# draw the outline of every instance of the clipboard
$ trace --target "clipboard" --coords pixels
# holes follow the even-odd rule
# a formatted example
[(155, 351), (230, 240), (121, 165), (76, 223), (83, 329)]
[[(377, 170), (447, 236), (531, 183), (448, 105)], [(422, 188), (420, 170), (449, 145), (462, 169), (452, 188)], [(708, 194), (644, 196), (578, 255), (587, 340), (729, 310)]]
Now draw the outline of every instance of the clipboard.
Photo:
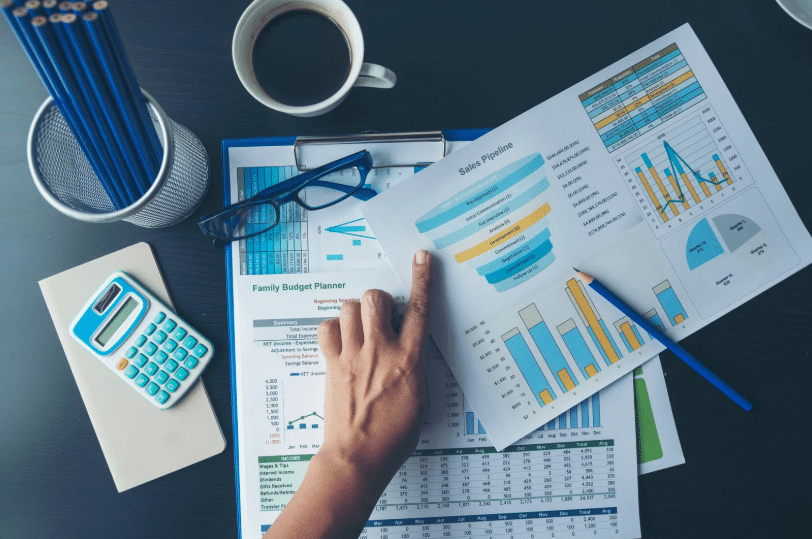
[[(458, 129), (426, 132), (392, 133), (367, 133), (344, 135), (332, 137), (270, 137), (223, 140), (221, 146), (223, 170), (223, 206), (231, 205), (232, 169), (231, 150), (237, 148), (254, 148), (258, 150), (265, 147), (281, 150), (285, 147), (291, 147), (287, 160), (293, 163), (293, 174), (316, 167), (366, 148), (372, 155), (374, 168), (387, 168), (410, 167), (416, 172), (447, 155), (463, 145), (487, 133), (491, 129)], [(232, 250), (235, 244), (239, 247), (242, 242), (232, 242), (225, 249), (229, 330), (229, 344), (235, 471), (238, 529), (242, 531), (240, 493), (240, 459), (237, 391), (234, 294), (232, 285), (234, 274)]]

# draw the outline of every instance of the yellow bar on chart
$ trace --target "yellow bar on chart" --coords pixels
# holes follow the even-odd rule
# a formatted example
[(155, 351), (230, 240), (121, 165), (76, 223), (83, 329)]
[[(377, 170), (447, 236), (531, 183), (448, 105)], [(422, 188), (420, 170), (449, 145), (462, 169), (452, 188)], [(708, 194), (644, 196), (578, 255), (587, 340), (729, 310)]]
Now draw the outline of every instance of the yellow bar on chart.
[[(650, 166), (649, 170), (652, 175), (660, 188), (664, 194), (665, 200), (668, 200), (668, 193), (655, 168)], [(674, 214), (676, 217), (679, 213), (679, 212), (674, 201), (670, 201), (669, 203)], [(675, 186), (675, 193), (680, 193), (679, 189)]]
[(576, 279), (571, 279), (566, 283), (579, 308), (584, 315), (588, 324), (592, 329), (601, 346), (612, 364), (616, 362), (620, 359), (608, 338), (580, 288)]
[(557, 375), (564, 385), (567, 392), (575, 388), (574, 384), (566, 369), (562, 369), (556, 373)]
[[(670, 173), (666, 175), (672, 186), (677, 194), (681, 191), (676, 180), (673, 175)], [(683, 205), (685, 210), (689, 210), (690, 206), (688, 202), (683, 193)], [(697, 197), (694, 195), (695, 199)]]
[(549, 390), (545, 389), (545, 390), (539, 393), (539, 395), (545, 405), (550, 404), (553, 400), (553, 399), (550, 394)]
[(682, 323), (685, 319), (685, 317), (681, 313), (674, 317), (674, 320), (677, 325), (678, 324)]
[(633, 351), (641, 347), (641, 344), (634, 333), (629, 322), (624, 322), (620, 327), (622, 332), (631, 346)]
[(586, 373), (590, 378), (596, 375), (598, 373), (594, 364), (589, 364), (585, 369)]
[(726, 169), (721, 161), (722, 160), (716, 159), (715, 162), (717, 166), (722, 174), (723, 178), (725, 178), (728, 184), (732, 184), (732, 180), (726, 170)]
[[(710, 197), (711, 195), (710, 191), (707, 186), (705, 182), (699, 182), (702, 189), (706, 196), (706, 197)], [(691, 186), (686, 174), (683, 172), (681, 176), (686, 185)], [(693, 187), (690, 187), (693, 194), (695, 194), (695, 191), (693, 191)], [(696, 199), (697, 204), (699, 202), (698, 197)]]
[(637, 169), (636, 171), (640, 180), (647, 192), (650, 197), (655, 204), (657, 210), (664, 222), (668, 221), (667, 215), (662, 211), (662, 207), (659, 201), (643, 173), (642, 170)]
[(503, 231), (472, 247), (460, 253), (454, 255), (455, 260), (460, 264), (474, 258), (511, 239), (526, 230), (546, 216), (551, 210), (549, 203), (545, 204), (520, 220), (507, 231)]

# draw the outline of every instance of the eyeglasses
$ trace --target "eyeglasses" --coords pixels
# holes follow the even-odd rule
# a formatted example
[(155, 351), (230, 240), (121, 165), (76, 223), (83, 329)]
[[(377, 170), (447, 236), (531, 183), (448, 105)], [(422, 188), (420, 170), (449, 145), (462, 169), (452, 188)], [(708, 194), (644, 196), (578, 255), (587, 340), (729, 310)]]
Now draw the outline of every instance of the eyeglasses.
[[(265, 189), (248, 199), (238, 202), (212, 214), (201, 217), (198, 224), (204, 233), (222, 241), (233, 241), (247, 238), (263, 233), (280, 223), (280, 207), (289, 202), (295, 202), (307, 210), (319, 210), (335, 204), (351, 196), (363, 200), (369, 200), (377, 194), (373, 189), (363, 187), (367, 176), (373, 165), (370, 153), (364, 150), (301, 174)], [(321, 179), (330, 174), (329, 181)], [(354, 173), (353, 168), (358, 168), (358, 174)]]

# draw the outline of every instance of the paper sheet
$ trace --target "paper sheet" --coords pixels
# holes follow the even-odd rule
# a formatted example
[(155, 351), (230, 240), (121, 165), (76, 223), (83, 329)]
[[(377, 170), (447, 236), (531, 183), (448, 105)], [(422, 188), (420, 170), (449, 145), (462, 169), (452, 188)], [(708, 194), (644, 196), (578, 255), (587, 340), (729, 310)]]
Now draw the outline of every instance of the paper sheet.
[[(594, 275), (677, 341), (807, 265), (812, 259), (812, 241), (731, 96), (693, 31), (687, 24), (491, 132), (364, 204), (362, 210), (400, 279), (408, 280), (413, 252), (421, 247), (433, 253), (438, 271), (432, 316), (432, 335), (497, 448), (503, 448), (635, 369), (664, 347), (574, 277), (573, 266)], [(712, 370), (714, 358), (701, 358)]]

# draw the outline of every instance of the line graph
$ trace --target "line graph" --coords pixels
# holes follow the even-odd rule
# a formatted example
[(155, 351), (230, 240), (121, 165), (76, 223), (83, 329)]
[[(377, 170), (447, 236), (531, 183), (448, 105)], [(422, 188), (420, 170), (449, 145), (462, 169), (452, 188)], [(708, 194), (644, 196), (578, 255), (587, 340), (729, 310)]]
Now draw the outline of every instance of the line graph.
[(712, 108), (709, 104), (701, 111), (677, 125), (653, 134), (647, 140), (615, 161), (642, 212), (657, 235), (661, 235), (684, 221), (684, 216), (691, 218), (704, 209), (704, 203), (713, 197), (723, 198), (735, 194), (738, 185), (744, 186), (752, 181), (741, 158)]

